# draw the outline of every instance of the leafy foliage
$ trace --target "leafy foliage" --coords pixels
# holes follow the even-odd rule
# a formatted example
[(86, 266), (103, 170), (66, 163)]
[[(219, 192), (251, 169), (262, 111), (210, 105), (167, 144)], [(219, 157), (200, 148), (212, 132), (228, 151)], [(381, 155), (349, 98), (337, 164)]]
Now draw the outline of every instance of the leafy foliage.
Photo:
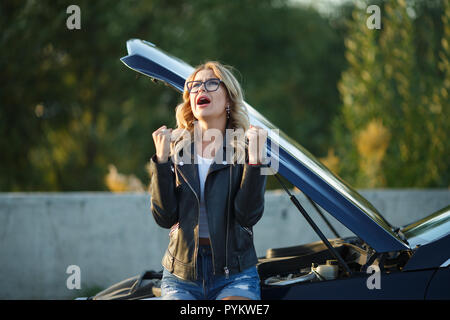
[[(287, 0), (216, 1), (196, 0), (187, 2), (160, 0), (136, 1), (79, 0), (76, 4), (81, 8), (81, 30), (68, 30), (66, 25), (68, 1), (5, 0), (0, 3), (0, 17), (2, 57), (0, 64), (1, 138), (0, 191), (49, 191), (106, 190), (113, 184), (110, 176), (121, 177), (117, 189), (127, 189), (121, 183), (137, 177), (144, 186), (148, 184), (147, 161), (154, 152), (151, 133), (163, 124), (175, 127), (174, 107), (182, 100), (179, 94), (130, 71), (119, 60), (126, 52), (125, 42), (131, 38), (145, 39), (193, 65), (209, 60), (218, 60), (235, 68), (245, 91), (247, 101), (286, 133), (331, 166), (344, 178), (361, 186), (448, 186), (448, 118), (450, 15), (446, 1), (412, 1), (416, 16), (413, 20), (407, 13), (409, 4), (389, 2), (383, 8), (383, 29), (375, 32), (364, 27), (367, 16), (361, 9), (350, 16), (354, 5), (345, 3), (327, 15), (319, 14), (314, 8), (297, 5)], [(386, 149), (375, 167), (357, 145), (378, 132), (384, 133)], [(274, 179), (269, 179), (267, 188), (280, 187)]]
[(185, 2), (156, 0), (148, 1), (124, 1), (113, 3), (104, 0), (76, 2), (81, 10), (81, 30), (68, 30), (66, 25), (68, 1), (20, 1), (6, 0), (1, 3), (2, 48), (7, 48), (0, 63), (4, 71), (1, 86), (2, 115), (0, 120), (2, 157), (1, 164), (0, 191), (43, 191), (106, 190), (105, 176), (111, 163), (122, 173), (135, 175), (145, 184), (149, 183), (145, 165), (154, 151), (151, 133), (163, 124), (175, 127), (174, 108), (181, 99), (180, 95), (162, 86), (156, 86), (146, 77), (137, 78), (137, 74), (127, 69), (119, 60), (126, 52), (125, 42), (131, 38), (146, 39), (195, 66), (208, 59), (223, 61), (237, 69), (249, 102), (293, 137), (301, 141), (314, 152), (327, 151), (329, 131), (327, 124), (332, 118), (339, 100), (335, 83), (339, 76), (343, 59), (343, 48), (340, 37), (325, 18), (312, 9), (289, 7), (285, 1), (209, 1), (201, 0)]
[[(342, 113), (335, 123), (335, 134), (343, 143), (339, 144), (338, 156), (345, 165), (341, 173), (344, 178), (360, 187), (447, 187), (449, 182), (449, 165), (450, 147), (447, 142), (450, 129), (448, 86), (450, 75), (448, 71), (449, 52), (448, 41), (449, 15), (450, 5), (445, 1), (431, 4), (427, 7), (424, 2), (387, 1), (383, 3), (382, 30), (372, 30), (363, 27), (367, 16), (363, 8), (355, 8), (349, 34), (345, 41), (349, 68), (343, 72), (339, 87), (343, 100)], [(434, 26), (430, 20), (437, 10), (442, 17), (442, 25)], [(423, 33), (427, 27), (427, 36)]]

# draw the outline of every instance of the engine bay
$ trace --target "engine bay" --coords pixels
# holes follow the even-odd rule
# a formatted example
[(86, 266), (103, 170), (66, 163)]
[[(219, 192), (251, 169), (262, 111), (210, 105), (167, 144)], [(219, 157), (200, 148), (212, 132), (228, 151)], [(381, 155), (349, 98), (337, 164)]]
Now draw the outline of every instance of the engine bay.
[[(266, 250), (266, 256), (260, 258), (257, 266), (261, 281), (261, 286), (284, 286), (302, 282), (323, 281), (332, 280), (342, 278), (347, 276), (345, 271), (322, 241), (318, 241), (311, 243), (297, 246), (271, 249)], [(383, 270), (387, 272), (400, 271), (410, 256), (404, 253), (377, 254), (374, 250), (357, 237), (351, 237), (349, 238), (340, 238), (328, 240), (337, 252), (343, 259), (353, 274), (365, 272), (368, 266), (373, 264), (378, 265)]]

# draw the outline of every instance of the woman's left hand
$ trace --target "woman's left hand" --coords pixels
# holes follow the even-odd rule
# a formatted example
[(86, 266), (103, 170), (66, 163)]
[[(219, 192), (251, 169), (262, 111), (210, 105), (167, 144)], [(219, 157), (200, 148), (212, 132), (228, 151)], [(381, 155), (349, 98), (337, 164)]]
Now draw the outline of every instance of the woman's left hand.
[(254, 126), (250, 125), (250, 128), (246, 131), (246, 136), (249, 142), (248, 144), (249, 160), (249, 164), (262, 164), (265, 158), (266, 154), (266, 150), (265, 146), (268, 134), (267, 130), (264, 129), (258, 126)]

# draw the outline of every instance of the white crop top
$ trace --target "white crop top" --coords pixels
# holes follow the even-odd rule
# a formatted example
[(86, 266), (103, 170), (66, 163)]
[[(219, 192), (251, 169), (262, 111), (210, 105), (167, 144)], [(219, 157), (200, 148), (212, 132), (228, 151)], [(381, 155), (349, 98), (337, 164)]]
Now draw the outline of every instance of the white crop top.
[(198, 168), (201, 192), (200, 201), (200, 206), (199, 229), (199, 238), (209, 238), (209, 231), (208, 224), (207, 215), (204, 198), (204, 190), (206, 178), (209, 168), (214, 159), (203, 158), (197, 154)]

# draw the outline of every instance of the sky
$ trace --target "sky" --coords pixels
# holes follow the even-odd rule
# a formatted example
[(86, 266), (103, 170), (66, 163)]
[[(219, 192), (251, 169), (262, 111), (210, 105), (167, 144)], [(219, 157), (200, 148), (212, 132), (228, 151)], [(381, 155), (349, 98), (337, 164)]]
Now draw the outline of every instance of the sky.
[(331, 11), (333, 7), (340, 5), (346, 2), (353, 2), (356, 0), (289, 0), (293, 5), (298, 4), (306, 5), (308, 6), (309, 5), (317, 9), (319, 12), (327, 14)]

